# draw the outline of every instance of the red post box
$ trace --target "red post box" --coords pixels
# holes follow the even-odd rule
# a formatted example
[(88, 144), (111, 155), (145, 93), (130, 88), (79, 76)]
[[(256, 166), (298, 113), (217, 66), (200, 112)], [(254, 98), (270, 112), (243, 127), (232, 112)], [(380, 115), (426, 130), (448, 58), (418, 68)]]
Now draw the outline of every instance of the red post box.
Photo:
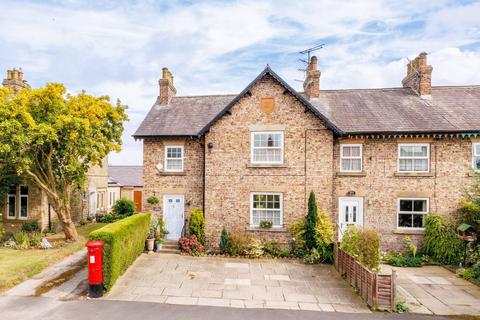
[(104, 245), (104, 241), (100, 240), (94, 240), (86, 243), (87, 251), (88, 268), (89, 276), (89, 297), (93, 298), (97, 298), (103, 296), (103, 288), (102, 281), (103, 283), (102, 272), (102, 250)]

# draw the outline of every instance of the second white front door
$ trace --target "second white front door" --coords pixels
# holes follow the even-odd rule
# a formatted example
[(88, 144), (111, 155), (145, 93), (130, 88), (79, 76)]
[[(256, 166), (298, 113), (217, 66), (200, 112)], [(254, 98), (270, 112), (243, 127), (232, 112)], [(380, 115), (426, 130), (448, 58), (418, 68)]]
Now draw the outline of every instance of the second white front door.
[(182, 230), (184, 223), (184, 195), (164, 195), (164, 208), (163, 217), (165, 224), (166, 229), (170, 232), (165, 236), (166, 239), (171, 240), (178, 240), (181, 236)]
[(339, 227), (338, 240), (341, 240), (343, 234), (349, 225), (355, 225), (360, 228), (363, 227), (363, 197), (339, 197), (339, 221), (338, 225)]

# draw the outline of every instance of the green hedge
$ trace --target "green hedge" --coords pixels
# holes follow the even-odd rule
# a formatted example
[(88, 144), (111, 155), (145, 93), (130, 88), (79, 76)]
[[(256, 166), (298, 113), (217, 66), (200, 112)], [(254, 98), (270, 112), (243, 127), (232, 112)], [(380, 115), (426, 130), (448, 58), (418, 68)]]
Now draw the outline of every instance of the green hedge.
[(89, 240), (104, 240), (103, 257), (103, 285), (105, 291), (109, 291), (117, 280), (128, 268), (144, 250), (145, 246), (145, 241), (148, 233), (150, 221), (150, 213), (141, 213), (126, 218), (110, 224), (90, 233)]

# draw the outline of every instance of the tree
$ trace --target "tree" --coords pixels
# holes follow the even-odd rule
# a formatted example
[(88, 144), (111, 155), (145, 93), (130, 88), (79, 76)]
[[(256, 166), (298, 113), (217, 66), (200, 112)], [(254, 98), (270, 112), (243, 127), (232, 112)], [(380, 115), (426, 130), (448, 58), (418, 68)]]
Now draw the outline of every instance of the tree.
[(318, 213), (315, 194), (312, 190), (309, 195), (308, 206), (308, 212), (306, 217), (305, 234), (305, 243), (306, 247), (310, 250), (316, 248), (317, 244), (316, 237), (316, 229), (318, 221)]
[(14, 167), (16, 175), (25, 177), (45, 192), (49, 202), (55, 211), (63, 228), (67, 240), (76, 240), (78, 236), (71, 215), (71, 205), (72, 193), (82, 190), (85, 186), (87, 170), (92, 166), (100, 164), (110, 151), (120, 151), (121, 135), (123, 131), (123, 122), (128, 119), (125, 112), (125, 106), (121, 106), (119, 100), (114, 107), (107, 96), (94, 97), (83, 92), (76, 95), (67, 94), (64, 85), (51, 83), (40, 89), (24, 89), (15, 95), (9, 88), (0, 88), (0, 167)]

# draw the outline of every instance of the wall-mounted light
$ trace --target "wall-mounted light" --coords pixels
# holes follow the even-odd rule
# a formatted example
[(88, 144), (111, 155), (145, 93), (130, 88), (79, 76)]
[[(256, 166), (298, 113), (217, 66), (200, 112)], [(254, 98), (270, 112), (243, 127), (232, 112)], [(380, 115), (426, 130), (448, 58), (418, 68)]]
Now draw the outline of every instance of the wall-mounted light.
[(207, 144), (208, 149), (212, 149), (213, 147), (213, 143), (211, 142)]

